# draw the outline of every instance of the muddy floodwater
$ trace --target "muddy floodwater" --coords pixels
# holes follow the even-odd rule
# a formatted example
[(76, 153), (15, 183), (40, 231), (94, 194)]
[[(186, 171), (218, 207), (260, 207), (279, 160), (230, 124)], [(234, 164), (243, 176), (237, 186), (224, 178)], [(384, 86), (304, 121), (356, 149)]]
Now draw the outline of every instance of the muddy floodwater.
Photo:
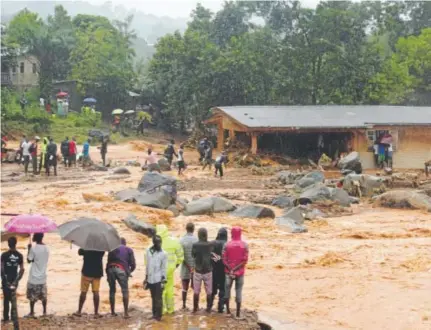
[[(50, 216), (58, 225), (80, 216), (96, 217), (115, 226), (135, 252), (137, 267), (129, 283), (132, 319), (128, 320), (106, 316), (98, 321), (86, 315), (79, 319), (70, 316), (78, 307), (82, 258), (77, 255), (78, 248), (63, 241), (54, 232), (44, 237), (50, 251), (48, 275), (48, 319), (22, 320), (21, 329), (255, 329), (257, 317), (277, 329), (407, 329), (431, 329), (431, 214), (421, 211), (386, 209), (374, 207), (366, 202), (353, 206), (341, 216), (307, 222), (308, 233), (294, 234), (276, 225), (273, 219), (258, 220), (234, 218), (224, 214), (209, 216), (172, 217), (170, 212), (157, 210), (114, 200), (111, 193), (128, 188), (136, 188), (143, 173), (139, 167), (127, 166), (132, 174), (128, 176), (114, 176), (111, 172), (88, 172), (81, 169), (66, 170), (60, 164), (58, 177), (23, 177), (17, 174), (23, 171), (18, 165), (6, 164), (2, 166), (1, 208), (3, 213), (39, 213)], [(144, 250), (150, 243), (147, 238), (128, 229), (121, 221), (130, 213), (153, 224), (165, 222), (176, 237), (183, 235), (186, 223), (193, 220), (198, 228), (203, 226), (208, 229), (210, 239), (214, 239), (219, 228), (240, 225), (243, 229), (243, 239), (249, 243), (250, 258), (246, 273), (242, 304), (246, 310), (246, 320), (237, 321), (224, 315), (200, 313), (179, 312), (157, 324), (149, 322), (147, 318), (151, 309), (149, 292), (143, 290), (144, 268)], [(179, 195), (190, 200), (194, 196), (210, 196), (216, 193), (251, 193), (263, 195), (274, 192), (264, 186), (268, 177), (252, 175), (248, 169), (227, 169), (225, 178), (221, 180), (213, 177), (213, 173), (190, 165), (181, 181)], [(125, 145), (110, 146), (108, 157), (119, 163), (143, 157), (143, 153), (130, 143)], [(30, 266), (25, 263), (26, 271), (18, 290), (19, 316), (29, 313), (25, 290)], [(104, 276), (101, 286), (101, 313), (109, 313), (108, 285)], [(176, 310), (180, 309), (181, 289), (178, 270), (176, 274)], [(92, 313), (92, 297), (90, 292), (83, 312)], [(122, 312), (121, 290), (117, 289), (117, 312)], [(25, 254), (28, 240), (20, 239), (18, 249)], [(196, 157), (194, 151), (186, 151), (186, 161)], [(96, 148), (92, 148), (92, 158), (99, 160), (100, 156)], [(36, 314), (40, 316), (42, 308), (39, 302), (36, 306)], [(188, 304), (191, 308), (192, 297), (190, 292)], [(6, 250), (8, 244), (2, 243), (2, 251)], [(2, 224), (10, 218), (2, 216)], [(281, 213), (281, 209), (274, 209), (277, 215)], [(204, 306), (203, 293), (200, 306)], [(246, 201), (233, 201), (239, 204)]]

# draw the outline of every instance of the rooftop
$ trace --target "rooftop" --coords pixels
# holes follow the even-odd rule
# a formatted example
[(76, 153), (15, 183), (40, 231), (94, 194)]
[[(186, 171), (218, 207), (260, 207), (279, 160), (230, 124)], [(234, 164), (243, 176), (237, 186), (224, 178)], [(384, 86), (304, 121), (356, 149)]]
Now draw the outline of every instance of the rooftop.
[(240, 106), (216, 107), (212, 108), (214, 116), (218, 113), (223, 113), (242, 125), (251, 128), (319, 128), (364, 127), (371, 125), (431, 125), (431, 107), (397, 106), (388, 106), (350, 105), (346, 106), (342, 105), (335, 105), (313, 106)]

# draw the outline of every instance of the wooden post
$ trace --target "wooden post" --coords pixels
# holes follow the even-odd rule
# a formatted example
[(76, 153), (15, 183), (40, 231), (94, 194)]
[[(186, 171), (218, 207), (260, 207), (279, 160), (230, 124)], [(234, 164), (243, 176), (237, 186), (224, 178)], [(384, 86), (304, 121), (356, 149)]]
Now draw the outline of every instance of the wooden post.
[(229, 135), (230, 141), (234, 141), (235, 139), (235, 131), (232, 129), (229, 130)]
[(257, 134), (255, 133), (251, 133), (251, 151), (253, 155), (257, 154), (258, 147), (257, 142)]
[(220, 151), (224, 149), (224, 136), (223, 119), (221, 119), (218, 124), (217, 144), (217, 149)]

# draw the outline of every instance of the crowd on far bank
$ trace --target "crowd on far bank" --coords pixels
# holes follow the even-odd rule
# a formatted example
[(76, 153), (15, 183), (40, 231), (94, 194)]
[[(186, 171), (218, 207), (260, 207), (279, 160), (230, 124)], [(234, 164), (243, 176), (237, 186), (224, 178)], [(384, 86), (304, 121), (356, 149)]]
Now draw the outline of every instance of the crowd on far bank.
[[(217, 312), (230, 314), (231, 289), (235, 282), (236, 302), (236, 317), (241, 318), (242, 297), (245, 269), (249, 255), (247, 243), (241, 239), (241, 227), (232, 227), (231, 232), (231, 240), (228, 241), (228, 230), (221, 227), (215, 240), (208, 241), (207, 228), (199, 228), (197, 238), (194, 233), (195, 225), (189, 222), (186, 226), (186, 233), (180, 240), (170, 235), (166, 225), (157, 225), (152, 235), (152, 244), (145, 252), (145, 277), (142, 288), (151, 292), (151, 319), (161, 321), (163, 314), (171, 314), (175, 312), (174, 294), (175, 270), (180, 267), (180, 273), (182, 292), (182, 309), (187, 311), (187, 295), (190, 287), (193, 291), (193, 313), (199, 312), (199, 298), (203, 284), (206, 296), (206, 312), (210, 313), (218, 294)], [(129, 319), (129, 280), (136, 268), (136, 261), (133, 249), (127, 245), (126, 239), (122, 238), (120, 246), (108, 253), (105, 270), (109, 291), (109, 301), (112, 316), (117, 316), (115, 308), (115, 296), (117, 282), (122, 292), (124, 317)], [(28, 244), (27, 259), (31, 266), (28, 278), (26, 295), (29, 302), (30, 311), (26, 318), (35, 318), (35, 302), (42, 301), (43, 315), (47, 315), (48, 290), (47, 286), (48, 280), (47, 272), (50, 252), (43, 240), (44, 234), (33, 234), (33, 244)], [(8, 239), (9, 250), (1, 254), (1, 271), (4, 306), (3, 313), (3, 322), (10, 321), (10, 304), (16, 304), (16, 291), (24, 273), (24, 257), (16, 248), (17, 238), (13, 236)], [(83, 257), (80, 286), (79, 307), (73, 315), (80, 318), (90, 285), (93, 293), (94, 314), (96, 318), (101, 317), (99, 313), (101, 279), (104, 275), (103, 259), (105, 252), (79, 249), (78, 254)], [(12, 319), (17, 318), (16, 305), (12, 305)]]

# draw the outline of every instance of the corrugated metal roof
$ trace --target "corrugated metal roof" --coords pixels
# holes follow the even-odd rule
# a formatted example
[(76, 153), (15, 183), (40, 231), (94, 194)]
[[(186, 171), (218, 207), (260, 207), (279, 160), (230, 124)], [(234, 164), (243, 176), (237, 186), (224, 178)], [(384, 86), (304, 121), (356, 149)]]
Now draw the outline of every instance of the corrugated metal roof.
[(431, 107), (395, 106), (379, 106), (357, 105), (353, 106), (335, 105), (325, 105), (323, 106), (240, 106), (218, 107), (212, 108), (221, 110), (234, 119), (245, 126), (252, 128), (277, 128), (288, 127), (311, 128), (365, 127), (367, 124), (384, 125), (431, 125)]

